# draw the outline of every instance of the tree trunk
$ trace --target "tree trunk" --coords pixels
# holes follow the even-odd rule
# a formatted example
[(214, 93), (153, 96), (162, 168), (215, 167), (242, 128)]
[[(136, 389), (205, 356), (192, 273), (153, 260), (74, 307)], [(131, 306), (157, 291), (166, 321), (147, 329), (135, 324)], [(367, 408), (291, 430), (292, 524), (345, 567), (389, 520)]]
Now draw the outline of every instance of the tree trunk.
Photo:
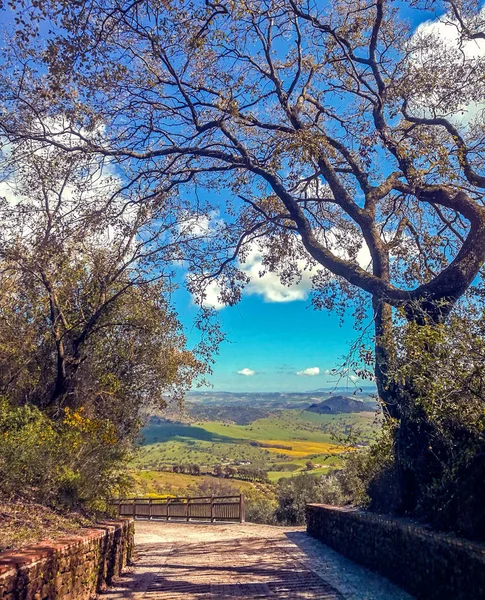
[(392, 376), (392, 372), (395, 362), (395, 346), (393, 334), (392, 311), (392, 307), (383, 301), (374, 297), (373, 300), (374, 320), (375, 336), (375, 367), (374, 369), (378, 394), (383, 406), (384, 416), (394, 418), (399, 418), (399, 408), (395, 396), (395, 384)]
[[(423, 490), (434, 477), (439, 476), (440, 466), (436, 447), (430, 452), (430, 441), (433, 437), (434, 427), (423, 408), (416, 401), (420, 393), (411, 378), (402, 383), (395, 380), (395, 370), (397, 366), (395, 342), (393, 333), (392, 308), (389, 304), (374, 298), (373, 302), (375, 329), (375, 373), (377, 389), (383, 407), (384, 417), (397, 420), (394, 435), (394, 472), (392, 480), (397, 489), (395, 497), (400, 498), (393, 509), (402, 514), (415, 514)], [(421, 326), (438, 324), (450, 310), (449, 306), (437, 308), (432, 304), (423, 302), (420, 307), (414, 302), (413, 309), (404, 311), (409, 323), (413, 322)], [(383, 501), (379, 496), (385, 496), (385, 490), (380, 489), (378, 480), (372, 487), (376, 506), (382, 508)], [(433, 353), (433, 348), (429, 346), (425, 351)], [(386, 485), (389, 485), (389, 478), (386, 478)]]

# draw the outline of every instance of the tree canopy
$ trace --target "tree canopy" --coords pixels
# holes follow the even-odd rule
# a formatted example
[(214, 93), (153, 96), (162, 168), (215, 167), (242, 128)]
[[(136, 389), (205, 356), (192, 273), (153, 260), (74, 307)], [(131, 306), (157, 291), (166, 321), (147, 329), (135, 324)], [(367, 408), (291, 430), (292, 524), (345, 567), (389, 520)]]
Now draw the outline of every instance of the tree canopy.
[[(483, 194), (483, 120), (480, 113), (473, 120), (459, 116), (463, 108), (484, 98), (483, 58), (470, 50), (473, 27), (481, 28), (482, 14), (474, 4), (432, 4), (437, 12), (449, 11), (457, 33), (451, 41), (423, 28), (412, 31), (405, 12), (425, 10), (418, 5), (398, 9), (384, 0), (369, 5), (359, 2), (310, 3), (287, 0), (230, 3), (102, 2), (57, 3), (20, 3), (16, 50), (4, 70), (3, 89), (6, 100), (2, 128), (9, 139), (35, 139), (71, 151), (75, 149), (111, 158), (119, 166), (129, 187), (142, 179), (155, 195), (186, 185), (222, 189), (227, 202), (237, 202), (237, 215), (226, 231), (226, 242), (213, 247), (209, 261), (231, 258), (234, 246), (241, 253), (255, 237), (265, 245), (268, 269), (284, 262), (285, 280), (297, 277), (296, 254), (320, 266), (314, 287), (331, 299), (334, 285), (354, 286), (394, 306), (420, 304), (437, 318), (448, 310), (474, 280), (485, 258)], [(365, 244), (369, 254), (369, 265), (356, 262), (357, 252)], [(63, 116), (62, 126), (52, 124), (52, 113)], [(231, 277), (236, 294), (243, 280)], [(198, 266), (204, 273), (213, 271), (207, 263)], [(42, 35), (46, 38), (42, 46), (36, 37)], [(62, 142), (67, 132), (71, 143)]]

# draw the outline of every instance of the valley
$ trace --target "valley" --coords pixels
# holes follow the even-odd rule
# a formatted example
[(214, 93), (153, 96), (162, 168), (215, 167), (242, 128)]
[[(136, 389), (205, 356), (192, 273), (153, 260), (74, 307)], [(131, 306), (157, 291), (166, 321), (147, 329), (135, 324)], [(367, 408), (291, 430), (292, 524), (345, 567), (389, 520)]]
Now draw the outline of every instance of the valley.
[(340, 466), (344, 456), (358, 445), (368, 445), (379, 428), (380, 421), (372, 395), (364, 393), (350, 397), (321, 391), (304, 394), (240, 394), (224, 392), (200, 393), (189, 393), (182, 408), (172, 406), (162, 413), (152, 415), (142, 432), (138, 450), (131, 465), (135, 480), (133, 492), (137, 494), (173, 494), (194, 486), (202, 475), (208, 478), (229, 480), (241, 489), (241, 484), (276, 482), (281, 479), (306, 472), (325, 474)]

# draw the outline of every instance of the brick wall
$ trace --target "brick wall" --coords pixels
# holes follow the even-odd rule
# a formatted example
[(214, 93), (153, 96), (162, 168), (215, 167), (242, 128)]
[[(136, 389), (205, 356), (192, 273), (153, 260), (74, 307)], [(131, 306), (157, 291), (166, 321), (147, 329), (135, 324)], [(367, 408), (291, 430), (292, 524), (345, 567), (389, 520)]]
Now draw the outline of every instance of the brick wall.
[(307, 506), (307, 532), (347, 557), (384, 575), (418, 598), (424, 600), (474, 600), (485, 599), (485, 545), (431, 531), (425, 527), (403, 519), (396, 519), (355, 509), (312, 504)]
[(83, 529), (81, 534), (52, 541), (45, 541), (15, 552), (0, 553), (0, 600), (90, 600), (111, 581), (113, 577), (119, 574), (132, 555), (134, 527), (132, 521), (127, 519), (117, 522), (101, 523), (90, 529)]

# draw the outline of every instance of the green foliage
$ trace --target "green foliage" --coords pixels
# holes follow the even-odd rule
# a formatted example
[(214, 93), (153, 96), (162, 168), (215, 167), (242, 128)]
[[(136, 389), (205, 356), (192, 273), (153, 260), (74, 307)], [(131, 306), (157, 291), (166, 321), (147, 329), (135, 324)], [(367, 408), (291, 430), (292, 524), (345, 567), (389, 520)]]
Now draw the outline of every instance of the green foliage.
[(485, 315), (471, 304), (465, 310), (455, 315), (443, 325), (407, 325), (398, 339), (399, 363), (393, 376), (400, 396), (400, 418), (395, 428), (394, 443), (395, 468), (404, 474), (404, 482), (414, 501), (409, 508), (415, 514), (443, 528), (455, 530), (469, 536), (485, 539), (485, 515), (483, 509), (485, 498), (482, 486), (477, 484), (485, 479), (485, 381), (483, 377), (485, 370)]
[(394, 466), (394, 453), (393, 439), (395, 424), (388, 420), (383, 426), (376, 440), (369, 447), (359, 448), (345, 456), (342, 463), (342, 468), (336, 473), (340, 484), (343, 495), (347, 501), (359, 506), (370, 507), (385, 512), (394, 504), (396, 494), (395, 481), (389, 481), (389, 474), (393, 472)]
[(443, 324), (411, 323), (396, 331), (396, 356), (393, 368), (388, 375), (395, 418), (388, 418), (377, 439), (370, 447), (356, 451), (345, 458), (343, 469), (339, 476), (344, 494), (354, 503), (379, 511), (397, 513), (419, 518), (440, 528), (452, 530), (472, 538), (485, 539), (485, 492), (479, 483), (485, 480), (485, 346), (485, 317), (473, 302)]
[(339, 505), (345, 503), (347, 499), (344, 494), (340, 483), (335, 475), (316, 476), (308, 474), (303, 474), (290, 478), (280, 480), (278, 484), (278, 507), (275, 513), (275, 518), (279, 523), (290, 524), (305, 524), (305, 508), (307, 503), (318, 503)]
[(113, 197), (106, 203), (106, 187), (97, 180), (103, 176), (82, 154), (68, 156), (58, 151), (34, 148), (27, 143), (12, 147), (18, 170), (14, 188), (19, 200), (14, 203), (0, 201), (0, 211), (5, 225), (0, 234), (0, 394), (3, 399), (0, 418), (0, 494), (4, 497), (22, 497), (52, 505), (83, 506), (94, 509), (105, 508), (105, 501), (123, 482), (122, 472), (148, 409), (165, 407), (167, 398), (179, 398), (205, 366), (186, 347), (186, 340), (168, 299), (169, 291), (162, 263), (171, 259), (173, 250), (160, 221), (150, 232), (152, 214), (139, 207), (126, 211), (125, 200)]
[(85, 417), (82, 410), (75, 412), (65, 409), (63, 419), (52, 420), (35, 406), (12, 407), (4, 399), (0, 405), (0, 498), (7, 499), (21, 498), (56, 507), (69, 507), (82, 506), (92, 510), (106, 510), (106, 500), (114, 493), (125, 487), (127, 483), (123, 468), (130, 448), (117, 438), (115, 428), (108, 420), (93, 420)]
[(277, 508), (277, 500), (275, 490), (272, 486), (266, 486), (263, 488), (254, 488), (244, 492), (246, 515), (246, 521), (254, 523), (269, 524), (275, 524), (276, 522), (275, 512)]

